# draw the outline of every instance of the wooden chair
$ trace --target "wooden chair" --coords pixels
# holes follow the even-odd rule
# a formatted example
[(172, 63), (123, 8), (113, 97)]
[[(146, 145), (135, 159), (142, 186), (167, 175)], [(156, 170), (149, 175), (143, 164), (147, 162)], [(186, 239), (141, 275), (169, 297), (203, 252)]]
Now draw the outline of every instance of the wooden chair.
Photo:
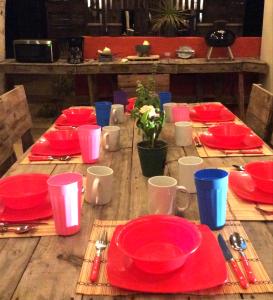
[(31, 132), (32, 125), (32, 121), (29, 109), (24, 87), (23, 85), (18, 85), (12, 90), (0, 95), (0, 154), (0, 175), (2, 176), (5, 172), (16, 160), (16, 156), (13, 147), (14, 143), (21, 139), (23, 151), (24, 152), (32, 145), (34, 141)]
[(273, 94), (266, 90), (259, 84), (253, 84), (252, 86), (249, 103), (247, 108), (245, 122), (248, 126), (266, 142), (272, 145), (273, 141), (273, 136), (272, 138), (273, 130)]

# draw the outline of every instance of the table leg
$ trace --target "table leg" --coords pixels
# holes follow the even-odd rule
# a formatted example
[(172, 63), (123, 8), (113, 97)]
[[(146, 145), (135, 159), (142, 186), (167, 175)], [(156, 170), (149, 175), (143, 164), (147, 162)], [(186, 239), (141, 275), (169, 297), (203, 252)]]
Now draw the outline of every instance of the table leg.
[(89, 95), (90, 105), (93, 106), (96, 99), (97, 93), (96, 76), (97, 75), (91, 74), (93, 75), (89, 74), (91, 75), (87, 75), (88, 85), (88, 91)]
[(244, 100), (245, 96), (244, 89), (244, 76), (243, 72), (239, 72), (238, 75), (238, 103), (239, 115), (240, 119), (244, 121), (245, 117), (245, 111), (244, 104), (245, 106)]

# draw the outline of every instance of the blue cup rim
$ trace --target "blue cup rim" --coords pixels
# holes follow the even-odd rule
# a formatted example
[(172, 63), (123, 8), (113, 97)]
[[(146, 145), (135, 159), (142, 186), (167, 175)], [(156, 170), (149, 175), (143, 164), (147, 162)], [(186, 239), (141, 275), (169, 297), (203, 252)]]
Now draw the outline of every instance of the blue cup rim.
[(111, 105), (113, 104), (109, 101), (99, 101), (95, 102), (95, 107), (99, 106), (108, 105), (106, 106)]
[[(222, 169), (210, 168), (205, 168), (207, 169), (202, 169), (195, 172), (194, 174), (194, 178), (201, 181), (216, 180), (220, 180), (228, 176), (229, 173), (226, 171)], [(213, 171), (214, 173), (210, 174), (214, 176), (213, 180), (212, 178), (205, 175), (204, 173), (211, 172), (209, 171)]]

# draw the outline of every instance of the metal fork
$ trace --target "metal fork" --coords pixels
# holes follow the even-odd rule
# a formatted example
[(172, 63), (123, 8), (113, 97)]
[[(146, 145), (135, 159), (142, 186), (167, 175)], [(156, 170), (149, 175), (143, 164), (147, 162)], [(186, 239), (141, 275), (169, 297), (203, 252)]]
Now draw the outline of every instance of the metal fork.
[(90, 280), (91, 282), (95, 282), (97, 280), (99, 272), (101, 260), (101, 256), (102, 252), (107, 246), (107, 232), (104, 230), (95, 244), (96, 250), (96, 255), (94, 259), (90, 276)]

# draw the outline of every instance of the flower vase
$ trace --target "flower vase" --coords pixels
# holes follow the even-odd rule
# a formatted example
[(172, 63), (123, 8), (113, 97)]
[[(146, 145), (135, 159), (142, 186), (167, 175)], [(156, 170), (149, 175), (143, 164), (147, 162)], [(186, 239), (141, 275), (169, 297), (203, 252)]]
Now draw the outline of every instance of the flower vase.
[(140, 162), (142, 171), (142, 174), (147, 177), (162, 175), (164, 174), (165, 165), (167, 153), (167, 143), (161, 140), (159, 140), (155, 142), (155, 147), (153, 148), (150, 147), (150, 143), (147, 141), (143, 141), (138, 143), (137, 145)]

